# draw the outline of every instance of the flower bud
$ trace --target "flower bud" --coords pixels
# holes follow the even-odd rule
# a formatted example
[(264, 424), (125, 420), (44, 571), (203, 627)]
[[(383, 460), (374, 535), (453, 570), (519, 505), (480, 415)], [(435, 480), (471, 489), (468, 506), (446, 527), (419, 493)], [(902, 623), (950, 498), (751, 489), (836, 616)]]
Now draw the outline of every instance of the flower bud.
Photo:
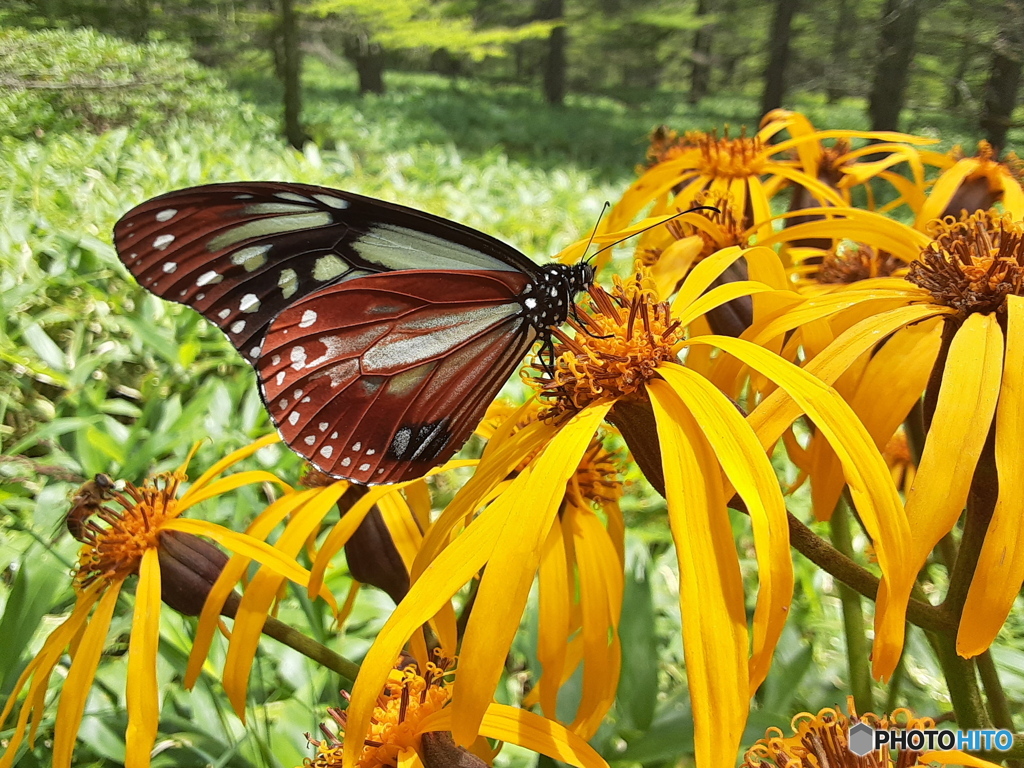
[(421, 756), (425, 768), (486, 768), (487, 764), (480, 758), (463, 748), (456, 745), (450, 732), (444, 731), (428, 731), (421, 736)]
[[(211, 589), (228, 560), (228, 556), (208, 541), (194, 535), (177, 531), (162, 531), (159, 537), (158, 555), (161, 575), (162, 602), (183, 615), (196, 616), (200, 614)], [(233, 616), (237, 608), (238, 594), (232, 593), (221, 612), (225, 616)]]
[[(408, 593), (410, 584), (408, 572), (378, 508), (374, 506), (360, 524), (346, 544), (345, 551), (350, 573), (357, 581), (377, 587), (389, 595), (396, 604)], [(369, 490), (365, 486), (352, 485), (339, 500), (337, 505), (342, 515)]]

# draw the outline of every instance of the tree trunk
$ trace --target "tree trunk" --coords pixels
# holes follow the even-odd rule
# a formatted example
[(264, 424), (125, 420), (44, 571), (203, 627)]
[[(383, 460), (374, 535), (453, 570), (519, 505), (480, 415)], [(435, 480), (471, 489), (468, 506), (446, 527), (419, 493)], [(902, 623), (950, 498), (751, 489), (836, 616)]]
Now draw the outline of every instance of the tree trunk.
[(898, 130), (899, 116), (904, 104), (910, 69), (915, 49), (915, 39), (922, 8), (922, 0), (886, 0), (880, 23), (878, 56), (874, 79), (869, 101), (869, 113), (872, 131)]
[(781, 107), (785, 93), (785, 78), (788, 61), (793, 17), (799, 4), (799, 0), (776, 0), (775, 12), (770, 40), (769, 58), (764, 75), (764, 88), (761, 104), (761, 114), (763, 115), (775, 108)]
[(947, 105), (952, 111), (961, 107), (965, 100), (965, 96), (969, 93), (965, 79), (971, 62), (973, 45), (967, 41), (963, 41), (958, 52), (956, 69), (950, 83), (947, 98)]
[[(695, 104), (708, 93), (710, 84), (711, 50), (713, 32), (711, 24), (705, 24), (696, 31), (693, 42), (690, 85), (688, 100), (690, 104)], [(698, 0), (695, 13), (698, 18), (709, 14), (711, 4), (710, 0)]]
[(1007, 21), (1002, 27), (994, 42), (988, 79), (985, 86), (983, 110), (980, 122), (988, 140), (998, 154), (1005, 144), (1006, 134), (1012, 122), (1012, 115), (1016, 102), (1021, 78), (1024, 55), (1024, 0), (1006, 0)]
[(370, 39), (366, 34), (360, 33), (346, 36), (343, 45), (343, 52), (345, 56), (355, 67), (358, 75), (360, 96), (369, 93), (384, 94), (386, 90), (383, 74), (384, 70), (384, 52), (382, 47)]
[[(566, 93), (567, 73), (566, 49), (567, 45), (567, 32), (564, 23), (560, 23), (552, 29), (548, 39), (543, 75), (543, 89), (546, 102), (550, 105), (559, 107), (563, 106)], [(553, 20), (559, 22), (564, 20), (564, 0), (545, 0), (538, 5), (536, 16), (540, 20)]]
[(284, 100), (284, 129), (287, 140), (295, 149), (301, 149), (307, 138), (301, 126), (301, 55), (297, 20), (292, 0), (281, 0), (281, 18)]
[(847, 94), (847, 87), (848, 79), (847, 74), (850, 58), (849, 53), (857, 24), (857, 17), (855, 0), (838, 0), (836, 25), (834, 29), (831, 44), (831, 54), (827, 79), (828, 84), (826, 91), (828, 104), (833, 104)]

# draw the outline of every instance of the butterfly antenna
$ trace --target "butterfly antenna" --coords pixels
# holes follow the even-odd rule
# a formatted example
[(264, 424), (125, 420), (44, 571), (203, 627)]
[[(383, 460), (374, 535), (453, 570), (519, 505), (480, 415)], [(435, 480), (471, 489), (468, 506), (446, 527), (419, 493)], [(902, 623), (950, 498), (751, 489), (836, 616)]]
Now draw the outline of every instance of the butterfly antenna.
[(705, 210), (713, 211), (716, 213), (720, 213), (719, 209), (713, 206), (700, 205), (678, 212), (666, 220), (656, 223), (625, 237), (615, 241), (601, 248), (594, 253), (591, 258), (631, 238), (641, 234), (654, 228), (665, 224), (685, 214)]
[[(595, 237), (600, 225), (602, 219), (604, 215), (610, 208), (610, 203), (606, 200), (596, 223), (586, 247), (584, 253), (588, 251)], [(583, 260), (588, 262), (593, 259), (596, 254), (595, 252), (589, 259), (586, 256)]]

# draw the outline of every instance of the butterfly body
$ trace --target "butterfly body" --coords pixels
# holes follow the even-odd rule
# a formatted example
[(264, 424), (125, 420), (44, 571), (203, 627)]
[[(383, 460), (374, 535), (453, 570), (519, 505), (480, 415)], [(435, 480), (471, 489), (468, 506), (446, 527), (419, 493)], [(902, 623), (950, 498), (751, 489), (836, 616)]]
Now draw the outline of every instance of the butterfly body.
[(397, 205), (323, 187), (273, 182), (252, 182), (199, 187), (159, 196), (133, 209), (115, 225), (115, 244), (122, 260), (142, 285), (161, 297), (191, 306), (217, 325), (258, 373), (263, 401), (287, 444), (325, 473), (367, 484), (396, 482), (418, 476), (451, 457), (468, 438), (490, 402), (537, 339), (548, 339), (551, 328), (566, 321), (576, 295), (594, 281), (590, 265), (536, 264), (510, 246), (462, 225)]

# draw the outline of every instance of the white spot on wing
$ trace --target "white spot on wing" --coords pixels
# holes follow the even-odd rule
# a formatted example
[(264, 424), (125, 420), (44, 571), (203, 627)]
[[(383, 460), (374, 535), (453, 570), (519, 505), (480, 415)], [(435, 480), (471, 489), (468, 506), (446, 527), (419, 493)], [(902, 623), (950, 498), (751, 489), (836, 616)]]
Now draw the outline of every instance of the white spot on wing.
[(314, 194), (313, 197), (322, 203), (336, 209), (346, 209), (350, 206), (349, 202), (343, 199), (329, 195), (323, 194)]
[(222, 320), (226, 319), (231, 313), (231, 311), (228, 307), (218, 312), (218, 318)]
[(325, 446), (321, 448), (320, 453), (323, 457), (329, 459), (333, 453), (333, 446)]
[(275, 234), (307, 230), (325, 226), (331, 223), (331, 215), (325, 212), (312, 212), (289, 215), (276, 216), (254, 220), (228, 229), (210, 240), (206, 246), (208, 251), (215, 252), (247, 240), (259, 237), (265, 237)]
[(373, 456), (376, 452), (376, 451), (372, 449), (368, 449), (365, 453), (366, 456)]
[(237, 334), (241, 333), (245, 330), (246, 322), (243, 320), (238, 320), (231, 325), (230, 329), (232, 333)]
[(292, 269), (285, 269), (280, 273), (277, 285), (282, 291), (283, 296), (286, 300), (296, 292), (298, 283), (296, 271)]
[(273, 247), (270, 243), (265, 245), (253, 246), (241, 249), (231, 255), (231, 262), (236, 265), (242, 266), (246, 272), (252, 272), (264, 265), (267, 261), (266, 253)]
[(313, 274), (314, 279), (321, 282), (331, 280), (343, 274), (348, 269), (348, 265), (339, 257), (333, 254), (329, 254), (316, 260), (314, 267)]
[(200, 287), (221, 282), (224, 277), (214, 270), (209, 270), (201, 275), (196, 281), (196, 285)]
[(157, 213), (155, 217), (158, 222), (164, 222), (168, 221), (172, 218), (177, 214), (177, 210), (172, 208), (168, 208), (161, 211)]
[(289, 414), (288, 421), (292, 426), (296, 425), (300, 418), (300, 415), (298, 411), (294, 411)]
[(357, 452), (361, 450), (361, 442), (355, 442), (357, 443), (353, 444), (351, 450), (355, 452)]
[(173, 235), (167, 234), (163, 234), (154, 239), (153, 243), (153, 247), (159, 250), (163, 250), (173, 242), (175, 238)]
[(348, 467), (351, 463), (351, 458), (347, 457), (345, 457), (341, 462), (341, 466), (344, 467)]
[(301, 370), (305, 364), (306, 360), (306, 353), (304, 347), (301, 346), (293, 347), (290, 353), (290, 358), (292, 366), (295, 370)]
[(329, 426), (328, 422), (321, 422), (318, 426), (319, 431), (324, 432), (326, 431)]
[(316, 439), (314, 435), (310, 435), (304, 438), (304, 443), (307, 445), (312, 446), (315, 442)]
[(245, 295), (244, 295), (240, 302), (239, 309), (243, 312), (257, 312), (261, 303), (255, 294), (250, 293)]
[(299, 323), (299, 328), (306, 328), (312, 326), (316, 321), (318, 316), (316, 312), (312, 310), (305, 310)]
[(167, 262), (163, 264), (162, 269), (164, 273), (171, 274), (175, 272), (177, 268), (177, 262)]
[(276, 386), (281, 386), (283, 383), (286, 376), (286, 371), (281, 371), (276, 374), (275, 380)]
[(363, 464), (359, 466), (359, 471), (364, 472), (368, 471), (371, 467), (371, 466), (368, 462)]
[(537, 305), (536, 299), (532, 298), (527, 298), (524, 303), (528, 309), (535, 309)]

